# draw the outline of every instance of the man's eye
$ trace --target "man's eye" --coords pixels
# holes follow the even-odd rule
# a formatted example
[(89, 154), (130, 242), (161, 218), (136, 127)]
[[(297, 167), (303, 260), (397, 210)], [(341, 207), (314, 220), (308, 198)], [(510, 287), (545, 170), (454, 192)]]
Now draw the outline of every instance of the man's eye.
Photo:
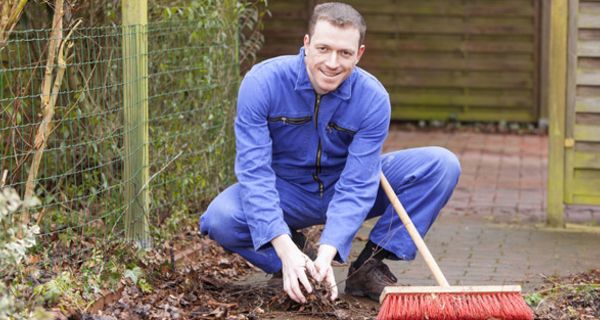
[(326, 48), (324, 47), (317, 47), (317, 50), (321, 52), (325, 52), (326, 50)]
[(352, 54), (348, 51), (343, 51), (342, 54), (344, 57), (350, 57)]

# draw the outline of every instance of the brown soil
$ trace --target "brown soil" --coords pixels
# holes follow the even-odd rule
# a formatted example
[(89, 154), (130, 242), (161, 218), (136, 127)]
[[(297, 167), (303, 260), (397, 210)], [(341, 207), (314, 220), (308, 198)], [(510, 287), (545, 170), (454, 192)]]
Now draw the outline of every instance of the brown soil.
[(594, 269), (587, 272), (577, 274), (562, 278), (546, 278), (544, 287), (537, 291), (537, 300), (533, 307), (536, 319), (600, 319), (600, 269)]
[[(125, 283), (119, 298), (115, 302), (109, 303), (93, 314), (79, 314), (72, 318), (89, 320), (136, 319), (325, 319), (374, 319), (378, 310), (378, 304), (372, 301), (343, 296), (334, 302), (329, 301), (327, 288), (313, 282), (315, 289), (312, 294), (307, 295), (307, 304), (298, 304), (287, 297), (280, 284), (270, 283), (265, 275), (265, 281), (249, 283), (243, 281), (248, 274), (260, 272), (240, 257), (225, 251), (208, 238), (190, 235), (178, 239), (179, 242), (186, 241), (196, 246), (197, 252), (182, 259), (174, 271), (171, 264), (159, 261), (149, 266), (151, 275), (148, 280), (153, 288), (152, 293), (144, 293), (136, 286), (131, 283)], [(169, 257), (169, 254), (156, 255)]]

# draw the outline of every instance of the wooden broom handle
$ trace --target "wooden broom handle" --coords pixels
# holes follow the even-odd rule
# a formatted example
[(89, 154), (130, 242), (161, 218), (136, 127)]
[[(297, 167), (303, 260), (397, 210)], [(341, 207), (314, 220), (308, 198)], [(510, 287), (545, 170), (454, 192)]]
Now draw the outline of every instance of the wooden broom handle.
[(381, 184), (392, 205), (400, 218), (419, 251), (436, 280), (439, 286), (446, 287), (451, 287), (442, 272), (426, 245), (418, 231), (414, 225), (385, 176), (382, 171), (380, 174), (381, 178)]

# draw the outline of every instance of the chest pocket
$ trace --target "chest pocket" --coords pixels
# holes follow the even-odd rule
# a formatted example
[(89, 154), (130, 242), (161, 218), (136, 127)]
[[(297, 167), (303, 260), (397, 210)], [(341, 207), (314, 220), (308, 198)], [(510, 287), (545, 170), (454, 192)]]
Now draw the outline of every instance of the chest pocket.
[(311, 130), (315, 131), (311, 126), (312, 116), (289, 117), (287, 116), (275, 116), (273, 117), (268, 117), (268, 124), (272, 141), (273, 155), (276, 159), (279, 156), (284, 156), (292, 160), (302, 161), (302, 155), (306, 155)]
[(327, 126), (327, 134), (328, 138), (331, 143), (333, 153), (337, 155), (346, 155), (348, 151), (347, 150), (348, 147), (353, 140), (356, 131), (343, 127), (331, 121)]
[(269, 124), (275, 126), (277, 123), (293, 125), (301, 125), (309, 122), (312, 118), (311, 116), (301, 117), (294, 117), (278, 116), (276, 117), (269, 117), (268, 120)]

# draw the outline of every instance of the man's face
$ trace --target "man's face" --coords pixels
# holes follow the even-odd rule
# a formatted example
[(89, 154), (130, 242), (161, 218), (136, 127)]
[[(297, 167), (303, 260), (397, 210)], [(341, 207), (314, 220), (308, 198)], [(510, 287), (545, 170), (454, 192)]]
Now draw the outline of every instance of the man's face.
[(352, 70), (358, 62), (365, 49), (364, 45), (359, 46), (359, 30), (353, 27), (340, 28), (324, 20), (318, 20), (315, 26), (313, 36), (305, 35), (304, 40), (305, 56), (305, 62), (310, 80), (315, 90), (318, 94), (324, 94), (333, 91), (351, 74)]

